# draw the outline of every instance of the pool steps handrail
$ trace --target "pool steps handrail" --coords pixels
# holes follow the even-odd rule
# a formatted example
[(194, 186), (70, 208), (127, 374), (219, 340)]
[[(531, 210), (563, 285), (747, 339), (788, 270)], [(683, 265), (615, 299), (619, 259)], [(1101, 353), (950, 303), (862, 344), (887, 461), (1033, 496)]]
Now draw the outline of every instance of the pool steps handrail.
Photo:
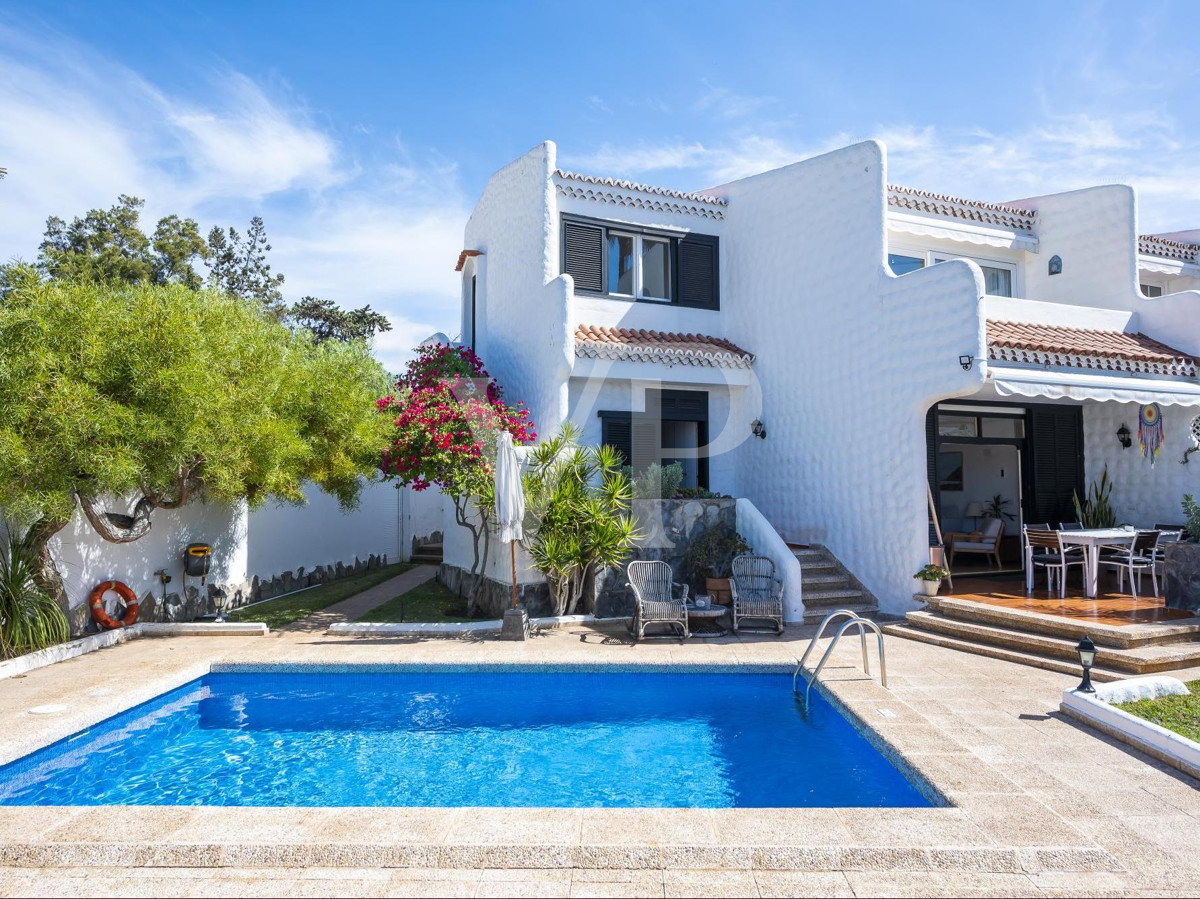
[[(804, 675), (806, 682), (806, 689), (804, 695), (806, 709), (813, 683), (817, 681), (822, 670), (841, 637), (848, 629), (857, 628), (860, 638), (864, 672), (869, 676), (871, 672), (867, 647), (866, 630), (871, 630), (877, 635), (881, 685), (887, 689), (886, 662), (883, 635), (877, 624), (851, 610), (845, 609), (837, 609), (828, 614), (822, 622), (796, 666), (793, 677), (793, 692), (798, 694), (797, 684), (800, 676)], [(809, 657), (830, 623), (839, 618), (848, 618), (839, 628), (811, 675), (804, 673), (804, 666)]]

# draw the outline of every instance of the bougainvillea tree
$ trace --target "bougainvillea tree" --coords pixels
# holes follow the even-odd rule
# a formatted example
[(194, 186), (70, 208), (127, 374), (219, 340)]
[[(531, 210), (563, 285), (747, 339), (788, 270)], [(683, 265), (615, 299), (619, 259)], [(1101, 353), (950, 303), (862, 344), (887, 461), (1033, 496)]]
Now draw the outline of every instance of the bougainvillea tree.
[(516, 444), (532, 443), (537, 437), (524, 404), (509, 405), (503, 398), (503, 390), (471, 349), (440, 344), (421, 347), (395, 384), (395, 392), (378, 400), (380, 412), (393, 418), (394, 428), (391, 445), (380, 463), (385, 475), (421, 492), (435, 485), (453, 500), (456, 522), (470, 531), (473, 543), (472, 573), (475, 584), (468, 599), (469, 611), (473, 613), (489, 552), (488, 527), (494, 507), (494, 464), (497, 437), (503, 430), (511, 433)]

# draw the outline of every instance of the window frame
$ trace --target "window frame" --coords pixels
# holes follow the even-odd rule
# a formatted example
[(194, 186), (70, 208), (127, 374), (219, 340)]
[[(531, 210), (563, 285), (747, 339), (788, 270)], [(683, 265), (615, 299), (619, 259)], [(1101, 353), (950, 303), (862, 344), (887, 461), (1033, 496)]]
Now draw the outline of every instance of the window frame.
[(922, 248), (915, 246), (889, 242), (885, 254), (924, 260), (923, 268), (928, 268), (941, 262), (957, 259), (970, 260), (983, 267), (1007, 270), (1010, 274), (1011, 297), (1019, 298), (1024, 296), (1024, 285), (1021, 279), (1022, 275), (1021, 263), (1002, 259), (959, 253), (947, 250)]
[[(711, 311), (720, 311), (720, 276), (719, 272), (720, 240), (719, 235), (651, 227), (566, 213), (560, 213), (560, 271), (565, 272), (566, 256), (566, 224), (575, 224), (599, 228), (601, 232), (601, 282), (603, 289), (598, 291), (576, 287), (576, 292), (581, 295), (621, 301), (688, 308), (699, 308)], [(713, 241), (714, 262), (713, 305), (709, 307), (683, 303), (679, 299), (679, 242), (690, 237)], [(634, 294), (613, 293), (608, 290), (610, 273), (609, 256), (609, 234), (634, 237)], [(643, 237), (666, 242), (669, 256), (667, 269), (669, 297), (665, 298), (644, 295), (642, 254)]]

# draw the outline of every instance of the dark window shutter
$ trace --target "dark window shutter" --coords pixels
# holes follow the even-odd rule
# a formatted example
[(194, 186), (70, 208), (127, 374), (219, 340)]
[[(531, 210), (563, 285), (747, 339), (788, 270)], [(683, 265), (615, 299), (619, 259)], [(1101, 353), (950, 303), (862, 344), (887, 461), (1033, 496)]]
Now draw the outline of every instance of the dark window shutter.
[(599, 227), (567, 221), (564, 225), (564, 242), (563, 271), (573, 277), (575, 289), (598, 292), (603, 290), (603, 230)]
[(690, 421), (708, 421), (708, 393), (704, 391), (693, 391), (663, 390), (656, 393), (660, 415), (663, 420)]
[(928, 411), (926, 423), (927, 455), (927, 475), (933, 501), (933, 507), (929, 511), (929, 543), (930, 547), (939, 545), (937, 533), (933, 518), (933, 508), (940, 508), (940, 481), (937, 470), (938, 442), (939, 438), (938, 427), (938, 411), (936, 405)]
[(1080, 407), (1041, 407), (1030, 410), (1029, 445), (1031, 459), (1030, 484), (1032, 496), (1028, 511), (1028, 520), (1053, 523), (1076, 520), (1073, 499), (1076, 490), (1083, 496), (1083, 440), (1082, 415)]
[(631, 441), (632, 447), (631, 462), (634, 473), (639, 473), (645, 470), (649, 465), (661, 463), (662, 453), (661, 449), (662, 435), (661, 419), (657, 415), (642, 413), (632, 415), (631, 423), (632, 427)]
[(630, 465), (632, 461), (632, 428), (631, 417), (628, 413), (624, 414), (602, 413), (602, 443), (614, 448), (623, 455), (625, 465)]
[(676, 302), (682, 305), (707, 309), (719, 309), (719, 245), (716, 236), (692, 234), (681, 238), (677, 244), (677, 291)]

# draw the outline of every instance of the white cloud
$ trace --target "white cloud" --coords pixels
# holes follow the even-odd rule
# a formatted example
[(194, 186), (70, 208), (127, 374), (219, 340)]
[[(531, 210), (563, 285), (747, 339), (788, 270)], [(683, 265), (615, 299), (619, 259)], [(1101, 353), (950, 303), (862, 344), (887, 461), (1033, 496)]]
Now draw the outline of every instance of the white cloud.
[(251, 215), (263, 214), (273, 249), (269, 257), (275, 271), (286, 274), (285, 295), (290, 301), (311, 293), (351, 307), (368, 303), (389, 316), (395, 329), (378, 340), (377, 353), (390, 370), (399, 370), (412, 347), (435, 330), (457, 332), (458, 280), (452, 269), (469, 209), (454, 165), (441, 157), (413, 152), (396, 139), (363, 163), (280, 85), (268, 90), (237, 71), (223, 70), (198, 77), (195, 95), (170, 95), (133, 72), (56, 35), (51, 38), (0, 28), (0, 162), (10, 173), (0, 185), (0, 260), (35, 257), (47, 216), (69, 217), (112, 204), (121, 192), (146, 199), (143, 226), (150, 231), (156, 218), (169, 212), (195, 217), (203, 228), (227, 224), (244, 229)]
[(1131, 183), (1139, 190), (1141, 225), (1144, 230), (1164, 231), (1197, 226), (1196, 202), (1200, 197), (1200, 178), (1195, 177), (1195, 160), (1200, 157), (1200, 139), (1188, 134), (1168, 115), (1141, 110), (1129, 114), (1048, 116), (1012, 131), (995, 131), (979, 126), (953, 128), (906, 124), (882, 125), (860, 134), (842, 132), (809, 139), (748, 132), (709, 142), (639, 143), (628, 148), (607, 144), (591, 155), (564, 157), (568, 165), (600, 175), (612, 175), (639, 180), (657, 179), (672, 187), (696, 189), (724, 183), (805, 159), (866, 138), (880, 138), (888, 147), (889, 180), (916, 187), (991, 201), (1002, 201), (1100, 184)]

